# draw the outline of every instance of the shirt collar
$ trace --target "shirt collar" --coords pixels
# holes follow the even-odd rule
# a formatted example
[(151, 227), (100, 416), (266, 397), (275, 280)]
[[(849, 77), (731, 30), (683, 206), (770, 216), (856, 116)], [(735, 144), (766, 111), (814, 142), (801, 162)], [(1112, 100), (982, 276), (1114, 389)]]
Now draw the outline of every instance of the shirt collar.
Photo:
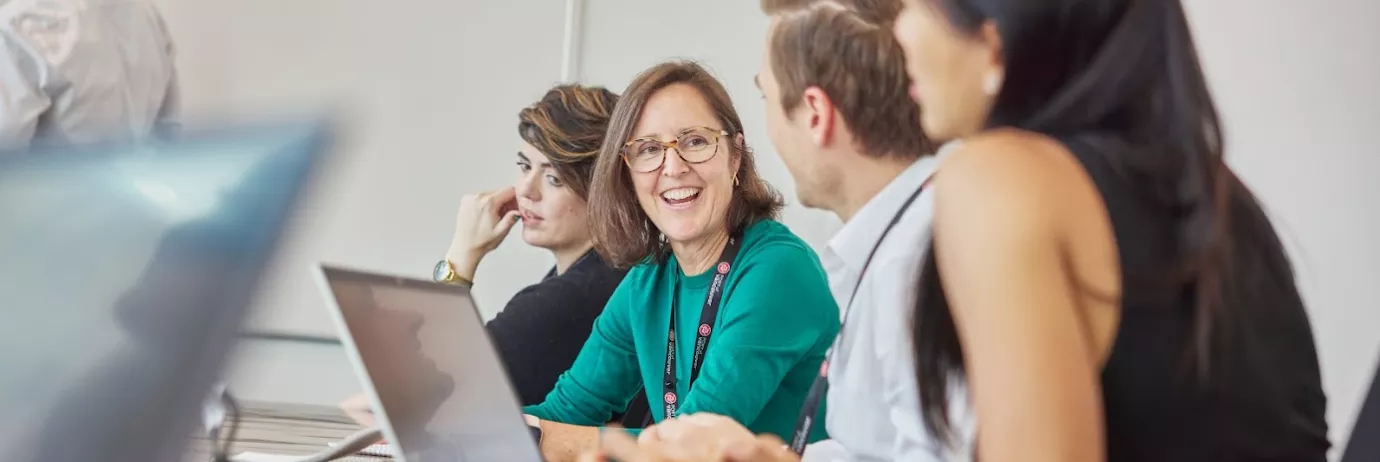
[(915, 162), (889, 183), (861, 208), (829, 241), (828, 249), (854, 271), (860, 271), (873, 247), (882, 236), (884, 230), (910, 195), (933, 175), (942, 159), (959, 143), (955, 141), (944, 144), (935, 155), (923, 157)]

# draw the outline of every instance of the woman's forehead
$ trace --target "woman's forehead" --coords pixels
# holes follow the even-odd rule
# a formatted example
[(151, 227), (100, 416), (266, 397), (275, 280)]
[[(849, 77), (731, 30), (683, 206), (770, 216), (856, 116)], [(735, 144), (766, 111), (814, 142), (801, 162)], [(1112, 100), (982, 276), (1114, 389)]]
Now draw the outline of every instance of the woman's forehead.
[(692, 86), (685, 84), (675, 84), (655, 92), (648, 100), (634, 129), (632, 138), (657, 138), (668, 139), (676, 137), (687, 130), (699, 127), (707, 127), (715, 129), (721, 129), (717, 116), (706, 99)]
[(525, 160), (538, 167), (545, 166), (549, 166), (550, 162), (548, 157), (540, 150), (531, 144), (523, 140), (519, 146), (517, 154), (522, 160)]

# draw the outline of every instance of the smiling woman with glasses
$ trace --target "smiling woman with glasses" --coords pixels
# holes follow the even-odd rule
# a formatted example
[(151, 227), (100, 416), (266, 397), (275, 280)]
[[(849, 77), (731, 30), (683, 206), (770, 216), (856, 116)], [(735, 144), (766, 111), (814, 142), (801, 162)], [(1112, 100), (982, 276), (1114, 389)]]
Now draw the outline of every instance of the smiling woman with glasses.
[[(542, 404), (525, 409), (543, 431), (542, 448), (547, 460), (560, 461), (597, 446), (598, 428), (645, 388), (652, 421), (660, 422), (669, 416), (706, 412), (725, 415), (758, 432), (787, 436), (840, 323), (838, 311), (819, 260), (809, 247), (775, 219), (783, 199), (757, 174), (752, 152), (746, 147), (740, 120), (723, 86), (702, 67), (689, 62), (670, 62), (653, 67), (636, 78), (618, 102), (596, 164), (588, 207), (595, 249), (614, 266), (631, 268), (595, 324), (593, 332), (573, 365)], [(823, 425), (815, 425), (811, 440), (823, 438)]]

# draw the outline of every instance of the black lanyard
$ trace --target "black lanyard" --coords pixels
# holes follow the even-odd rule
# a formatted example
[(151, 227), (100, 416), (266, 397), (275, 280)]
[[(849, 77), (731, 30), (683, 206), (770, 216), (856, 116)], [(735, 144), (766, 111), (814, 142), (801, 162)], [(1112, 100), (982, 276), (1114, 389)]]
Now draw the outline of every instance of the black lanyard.
[[(701, 313), (692, 360), (690, 380), (688, 384), (693, 385), (703, 362), (704, 354), (717, 316), (726, 278), (738, 253), (741, 243), (740, 235), (731, 235), (714, 269), (715, 273), (708, 289)], [(676, 417), (679, 398), (677, 391), (676, 356), (676, 332), (680, 276), (677, 274), (673, 288), (663, 388), (664, 418), (668, 419)]]
[(929, 184), (928, 178), (907, 199), (895, 213), (870, 251), (859, 274), (856, 284), (845, 306), (846, 311), (839, 332), (830, 348), (826, 353), (826, 358), (810, 388), (796, 424), (791, 443), (791, 448), (796, 455), (802, 455), (808, 440), (808, 437), (818, 411), (827, 392), (828, 387), (827, 372), (835, 350), (843, 337), (844, 329), (854, 310), (851, 305), (862, 283), (868, 267), (883, 241)]

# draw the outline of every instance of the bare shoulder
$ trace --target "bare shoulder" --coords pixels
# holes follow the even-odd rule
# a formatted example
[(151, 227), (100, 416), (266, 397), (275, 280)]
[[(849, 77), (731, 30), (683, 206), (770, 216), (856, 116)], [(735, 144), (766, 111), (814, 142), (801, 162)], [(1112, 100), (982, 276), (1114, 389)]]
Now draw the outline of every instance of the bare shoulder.
[(1068, 185), (1086, 181), (1081, 166), (1061, 143), (1042, 134), (1020, 130), (1004, 129), (987, 132), (965, 141), (946, 157), (935, 178), (937, 214), (945, 214), (945, 210), (984, 215), (1000, 214), (1017, 221), (1057, 218), (1061, 209), (1068, 203)]

